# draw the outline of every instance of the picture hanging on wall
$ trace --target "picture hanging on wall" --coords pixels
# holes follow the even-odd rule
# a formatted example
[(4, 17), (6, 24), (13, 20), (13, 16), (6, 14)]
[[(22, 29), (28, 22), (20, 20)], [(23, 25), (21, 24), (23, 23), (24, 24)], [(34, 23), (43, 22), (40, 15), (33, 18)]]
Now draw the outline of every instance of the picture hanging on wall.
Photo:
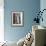
[(19, 12), (15, 11), (13, 12), (12, 13), (12, 26), (23, 26), (23, 19), (24, 15), (23, 17), (23, 12)]

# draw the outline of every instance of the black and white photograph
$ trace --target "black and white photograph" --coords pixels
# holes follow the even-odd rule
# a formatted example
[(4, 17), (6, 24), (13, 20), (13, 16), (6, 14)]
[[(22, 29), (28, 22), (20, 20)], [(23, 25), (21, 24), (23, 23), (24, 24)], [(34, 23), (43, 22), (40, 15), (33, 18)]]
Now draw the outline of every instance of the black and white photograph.
[(18, 12), (14, 11), (16, 12), (12, 12), (12, 25), (15, 26), (23, 26), (23, 12)]

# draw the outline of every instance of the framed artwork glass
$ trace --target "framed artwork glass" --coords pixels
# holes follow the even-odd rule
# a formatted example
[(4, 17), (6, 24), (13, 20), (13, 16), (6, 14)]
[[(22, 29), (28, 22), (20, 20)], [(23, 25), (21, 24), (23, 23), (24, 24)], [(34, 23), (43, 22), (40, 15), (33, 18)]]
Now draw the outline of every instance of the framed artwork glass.
[(12, 11), (12, 26), (23, 26), (23, 12), (18, 12), (14, 11), (13, 13)]

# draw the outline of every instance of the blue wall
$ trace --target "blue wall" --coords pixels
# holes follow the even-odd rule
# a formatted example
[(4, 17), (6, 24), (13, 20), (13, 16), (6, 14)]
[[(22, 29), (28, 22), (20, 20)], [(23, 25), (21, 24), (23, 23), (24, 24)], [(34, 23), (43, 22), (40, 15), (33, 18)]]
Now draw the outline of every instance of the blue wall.
[[(40, 25), (41, 25), (46, 27), (46, 10), (43, 12), (42, 18), (43, 16), (43, 23), (41, 20)], [(46, 0), (41, 0), (40, 3), (40, 10), (43, 11), (41, 10), (46, 9), (46, 4)]]
[[(5, 40), (10, 41), (17, 41), (21, 38), (25, 36), (29, 31), (31, 31), (32, 26), (32, 22), (34, 25), (33, 20), (35, 16), (36, 18), (36, 16), (35, 12), (39, 11), (40, 7), (40, 0), (4, 0), (4, 27), (5, 33), (4, 31), (5, 35), (4, 33), (5, 39)], [(12, 27), (11, 24), (11, 18), (12, 14), (11, 16), (12, 11), (15, 11), (13, 10), (18, 11), (24, 11), (24, 27)]]

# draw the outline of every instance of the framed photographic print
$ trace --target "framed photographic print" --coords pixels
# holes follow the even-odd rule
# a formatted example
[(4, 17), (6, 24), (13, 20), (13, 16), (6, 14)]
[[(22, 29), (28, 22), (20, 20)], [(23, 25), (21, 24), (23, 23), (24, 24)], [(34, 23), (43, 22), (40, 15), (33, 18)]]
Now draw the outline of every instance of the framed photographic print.
[(18, 12), (14, 11), (13, 13), (12, 11), (12, 26), (23, 26), (23, 12)]

